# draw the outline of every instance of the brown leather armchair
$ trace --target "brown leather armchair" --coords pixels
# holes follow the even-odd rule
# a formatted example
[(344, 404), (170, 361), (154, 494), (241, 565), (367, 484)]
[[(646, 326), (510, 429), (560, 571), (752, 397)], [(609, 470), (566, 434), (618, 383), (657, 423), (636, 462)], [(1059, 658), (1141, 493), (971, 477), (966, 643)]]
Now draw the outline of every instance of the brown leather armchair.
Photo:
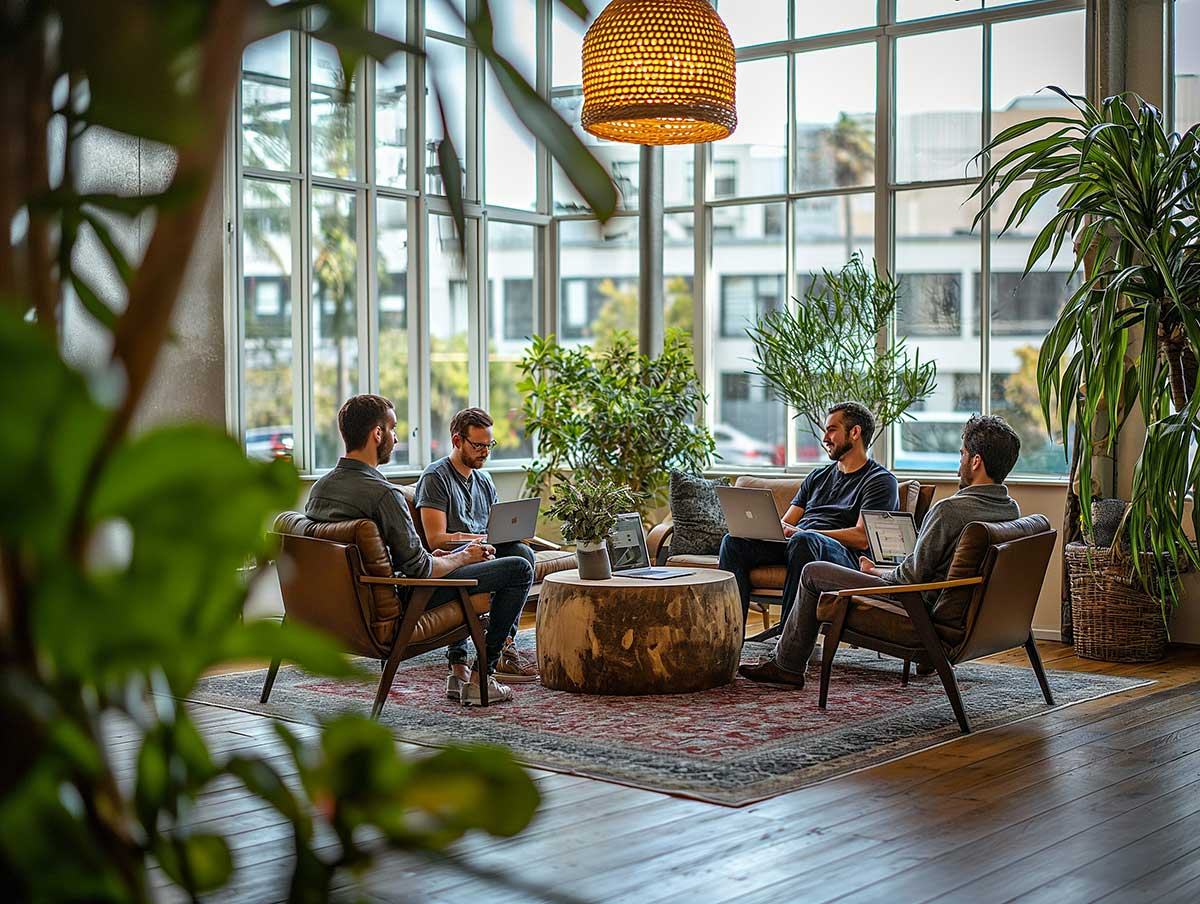
[[(832, 666), (839, 644), (843, 642), (904, 659), (902, 683), (907, 684), (911, 660), (937, 670), (963, 733), (971, 732), (953, 669), (956, 664), (1024, 646), (1047, 703), (1054, 704), (1051, 691), (1031, 630), (1031, 622), (1057, 536), (1044, 515), (1034, 515), (1007, 522), (968, 524), (959, 539), (946, 580), (936, 582), (843, 590), (822, 594), (816, 614), (826, 630), (822, 661), (819, 707), (826, 708)], [(928, 607), (921, 593), (938, 590), (936, 601)]]
[[(770, 604), (780, 604), (786, 577), (786, 566), (761, 566), (750, 571), (751, 606), (761, 614), (764, 632), (771, 628)], [(670, 518), (651, 529), (647, 541), (652, 561), (683, 567), (718, 567), (718, 557), (714, 555), (671, 556), (669, 549), (669, 542), (674, 528)], [(802, 476), (783, 478), (767, 478), (752, 476), (738, 476), (735, 486), (771, 490), (781, 518), (787, 510), (804, 480)], [(900, 511), (912, 512), (918, 529), (930, 507), (936, 490), (934, 484), (922, 485), (917, 479), (899, 482)]]
[[(490, 609), (490, 593), (468, 594), (477, 581), (456, 579), (413, 579), (394, 576), (391, 559), (375, 523), (367, 519), (328, 523), (316, 522), (297, 512), (285, 512), (276, 519), (275, 526), (281, 545), (278, 570), (285, 611), (285, 622), (295, 621), (333, 635), (349, 653), (382, 660), (383, 670), (372, 710), (372, 718), (379, 717), (401, 661), (470, 636), (478, 652), (485, 649), (482, 618)], [(458, 602), (426, 609), (433, 592), (444, 587), (458, 590)], [(281, 661), (276, 658), (271, 664), (260, 699), (266, 704)], [(487, 682), (480, 682), (481, 705), (487, 706)], [(401, 593), (412, 592), (406, 602)]]

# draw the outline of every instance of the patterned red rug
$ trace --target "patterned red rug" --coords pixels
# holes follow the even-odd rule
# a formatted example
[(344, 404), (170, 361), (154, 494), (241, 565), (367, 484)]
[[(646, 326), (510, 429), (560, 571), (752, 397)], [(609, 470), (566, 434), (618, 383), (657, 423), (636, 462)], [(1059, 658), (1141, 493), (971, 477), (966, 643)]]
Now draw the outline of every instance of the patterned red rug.
[[(810, 685), (799, 691), (765, 687), (740, 678), (726, 687), (696, 694), (630, 697), (586, 696), (548, 690), (537, 684), (515, 685), (516, 701), (486, 708), (464, 708), (445, 698), (445, 656), (438, 651), (403, 663), (381, 718), (401, 740), (432, 745), (470, 741), (506, 746), (526, 764), (729, 805), (738, 806), (904, 756), (959, 737), (957, 724), (937, 676), (914, 678), (906, 688), (900, 685), (900, 662), (865, 651), (844, 649), (838, 653), (826, 712), (816, 707), (817, 669), (810, 670)], [(1030, 668), (974, 663), (956, 668), (967, 711), (978, 731), (1152, 682), (1078, 672), (1049, 672), (1057, 707), (1046, 706)], [(349, 708), (369, 712), (375, 689), (370, 683), (347, 683), (314, 677), (286, 666), (280, 670), (268, 705), (257, 703), (266, 670), (216, 676), (200, 682), (191, 700), (311, 722)], [(748, 643), (744, 657), (756, 659), (765, 647)]]

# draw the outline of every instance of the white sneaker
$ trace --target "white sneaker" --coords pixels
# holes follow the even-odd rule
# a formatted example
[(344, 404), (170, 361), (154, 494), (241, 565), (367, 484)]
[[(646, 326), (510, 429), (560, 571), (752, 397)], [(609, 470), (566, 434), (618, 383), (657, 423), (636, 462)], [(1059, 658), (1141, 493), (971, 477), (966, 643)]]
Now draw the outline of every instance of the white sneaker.
[[(495, 703), (510, 701), (514, 699), (514, 695), (512, 689), (506, 685), (499, 683), (493, 676), (488, 676), (488, 705)], [(462, 690), (462, 705), (467, 706), (473, 706), (482, 705), (479, 684), (473, 681), (465, 685)]]
[(448, 699), (461, 702), (463, 689), (467, 683), (467, 680), (460, 677), (452, 671), (448, 674), (446, 684), (446, 694)]

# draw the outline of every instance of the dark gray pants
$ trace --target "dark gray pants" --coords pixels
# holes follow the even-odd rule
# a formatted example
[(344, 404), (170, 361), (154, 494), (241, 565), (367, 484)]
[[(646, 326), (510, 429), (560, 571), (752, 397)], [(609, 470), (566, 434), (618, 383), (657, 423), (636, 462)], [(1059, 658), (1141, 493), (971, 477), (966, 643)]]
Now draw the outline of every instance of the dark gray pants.
[(811, 562), (803, 568), (799, 583), (800, 587), (796, 602), (790, 611), (782, 629), (775, 654), (776, 661), (785, 670), (800, 674), (804, 673), (814, 649), (820, 626), (815, 614), (821, 594), (828, 591), (881, 586), (887, 584), (879, 578), (854, 569), (827, 562)]

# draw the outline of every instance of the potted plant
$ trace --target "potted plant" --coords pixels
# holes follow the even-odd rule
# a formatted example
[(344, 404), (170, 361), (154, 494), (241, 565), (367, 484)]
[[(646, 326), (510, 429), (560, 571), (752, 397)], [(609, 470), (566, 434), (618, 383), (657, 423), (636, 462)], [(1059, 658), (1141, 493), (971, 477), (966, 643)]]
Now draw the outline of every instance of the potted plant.
[(606, 542), (619, 514), (638, 510), (638, 496), (628, 487), (618, 485), (604, 475), (591, 480), (582, 478), (572, 482), (563, 482), (556, 487), (549, 512), (551, 516), (561, 521), (561, 530), (564, 540), (575, 543), (580, 577), (585, 580), (605, 580), (612, 576)]
[[(1075, 272), (1083, 266), (1085, 279), (1067, 300), (1039, 353), (1037, 380), (1043, 416), (1049, 427), (1056, 415), (1065, 436), (1073, 421), (1080, 443), (1099, 442), (1109, 456), (1114, 455), (1118, 427), (1138, 404), (1146, 420), (1145, 437), (1133, 468), (1130, 506), (1126, 517), (1132, 565), (1158, 598), (1165, 621), (1168, 603), (1178, 603), (1178, 565), (1200, 566), (1200, 556), (1184, 530), (1187, 496), (1200, 494), (1200, 460), (1190, 449), (1200, 438), (1200, 393), (1196, 392), (1200, 329), (1200, 152), (1196, 126), (1181, 135), (1167, 133), (1162, 112), (1135, 95), (1110, 97), (1099, 105), (1050, 87), (1074, 107), (1072, 115), (1039, 117), (1002, 130), (981, 154), (986, 155), (1033, 131), (1039, 136), (1005, 153), (974, 193), (985, 199), (977, 220), (1016, 193), (1004, 230), (1023, 223), (1042, 198), (1053, 198), (1058, 209), (1033, 242), (1024, 272), (1074, 238)], [(1081, 518), (1085, 535), (1091, 535), (1091, 455), (1076, 455)], [(1191, 513), (1192, 527), (1200, 529), (1200, 507)], [(1098, 438), (1101, 420), (1114, 427)]]
[(869, 407), (876, 419), (878, 436), (884, 436), (886, 428), (902, 419), (913, 405), (933, 394), (936, 383), (936, 363), (920, 361), (919, 352), (910, 360), (902, 337), (881, 353), (877, 337), (890, 326), (901, 288), (897, 281), (866, 268), (860, 255), (855, 254), (839, 272), (825, 271), (811, 283), (798, 303), (770, 312), (746, 332), (754, 344), (754, 372), (796, 411), (796, 418), (805, 418), (816, 436), (821, 436), (828, 407), (843, 400), (855, 400)]

